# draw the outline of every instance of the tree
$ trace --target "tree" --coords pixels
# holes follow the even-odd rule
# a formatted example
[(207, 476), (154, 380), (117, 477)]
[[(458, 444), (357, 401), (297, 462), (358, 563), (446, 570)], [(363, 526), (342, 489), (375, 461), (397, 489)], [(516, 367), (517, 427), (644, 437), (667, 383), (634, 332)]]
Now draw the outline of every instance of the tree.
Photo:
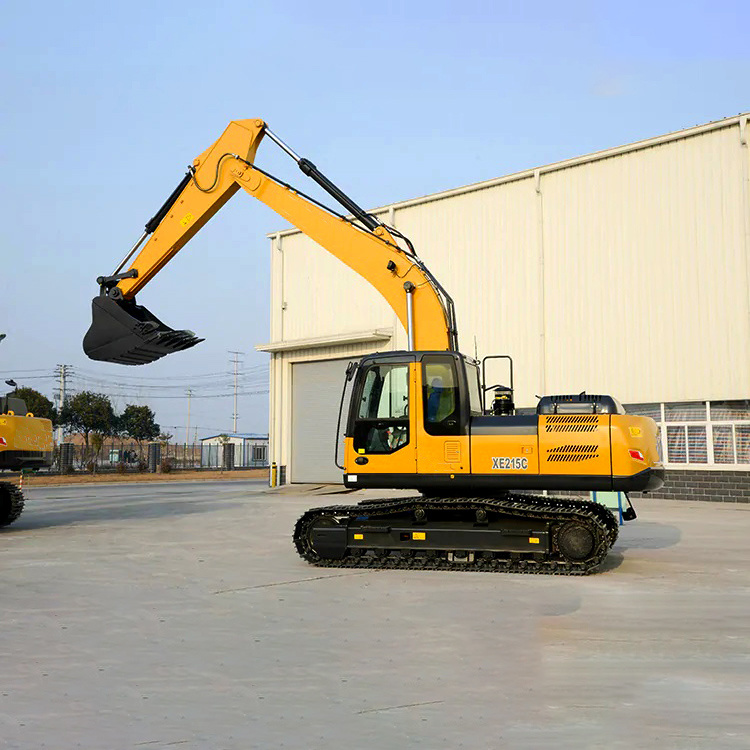
[(29, 387), (17, 387), (13, 392), (13, 396), (22, 399), (26, 404), (27, 410), (32, 413), (37, 417), (49, 419), (56, 423), (57, 414), (52, 401), (42, 394), (34, 389)]
[(118, 421), (120, 430), (131, 438), (137, 441), (140, 447), (142, 442), (146, 440), (155, 440), (159, 435), (160, 431), (160, 427), (155, 421), (155, 413), (147, 406), (127, 405)]
[(103, 447), (105, 439), (105, 434), (98, 432), (93, 432), (90, 437), (93, 454), (91, 464), (91, 469), (92, 473), (95, 473), (99, 455)]
[(60, 413), (60, 424), (67, 426), (71, 430), (79, 432), (83, 434), (86, 447), (89, 447), (89, 436), (92, 431), (108, 435), (113, 431), (116, 419), (109, 397), (103, 394), (99, 394), (87, 391), (83, 391), (66, 400)]

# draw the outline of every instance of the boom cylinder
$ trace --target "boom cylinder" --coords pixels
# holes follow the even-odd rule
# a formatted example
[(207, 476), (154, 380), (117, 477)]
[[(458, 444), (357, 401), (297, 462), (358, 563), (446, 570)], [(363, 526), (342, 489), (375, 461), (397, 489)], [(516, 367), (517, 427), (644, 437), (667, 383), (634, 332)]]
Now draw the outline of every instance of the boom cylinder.
[(407, 327), (408, 347), (409, 351), (413, 351), (415, 348), (414, 323), (413, 302), (413, 296), (416, 286), (411, 282), (404, 282), (404, 288), (406, 293), (407, 311)]
[(370, 230), (373, 231), (381, 224), (357, 204), (323, 174), (313, 163), (297, 154), (280, 138), (265, 126), (265, 134), (290, 156), (294, 159), (303, 173), (312, 179), (349, 211)]

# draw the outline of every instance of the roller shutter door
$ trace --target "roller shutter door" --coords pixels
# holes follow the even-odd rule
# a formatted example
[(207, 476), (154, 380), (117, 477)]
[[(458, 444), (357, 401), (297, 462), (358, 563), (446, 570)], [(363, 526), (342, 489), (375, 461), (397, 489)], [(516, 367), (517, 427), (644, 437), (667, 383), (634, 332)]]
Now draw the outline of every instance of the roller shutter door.
[[(294, 483), (342, 483), (342, 471), (336, 467), (334, 460), (337, 421), (341, 394), (348, 362), (358, 357), (299, 363), (292, 364), (292, 436), (290, 480)], [(343, 433), (349, 403), (345, 402), (340, 433), (339, 463), (343, 463)]]

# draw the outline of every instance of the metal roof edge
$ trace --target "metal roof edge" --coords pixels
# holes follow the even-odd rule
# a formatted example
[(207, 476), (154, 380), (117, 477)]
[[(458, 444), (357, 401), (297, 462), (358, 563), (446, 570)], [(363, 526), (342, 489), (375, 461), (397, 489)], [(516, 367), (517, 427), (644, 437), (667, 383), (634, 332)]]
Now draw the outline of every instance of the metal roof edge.
[(310, 349), (361, 343), (384, 341), (390, 340), (393, 335), (393, 329), (377, 329), (367, 331), (341, 334), (332, 336), (274, 342), (256, 345), (255, 349), (262, 352), (273, 353), (302, 349)]
[[(750, 117), (750, 111), (731, 117), (641, 140), (557, 162), (488, 180), (382, 206), (367, 212), (376, 215), (413, 206), (436, 201), (467, 193), (475, 192), (502, 184), (521, 180), (591, 162), (597, 161), (630, 152), (648, 148), (665, 143), (693, 137), (709, 131), (740, 125), (743, 119)], [(270, 232), (265, 236), (269, 239), (303, 233), (298, 228)]]

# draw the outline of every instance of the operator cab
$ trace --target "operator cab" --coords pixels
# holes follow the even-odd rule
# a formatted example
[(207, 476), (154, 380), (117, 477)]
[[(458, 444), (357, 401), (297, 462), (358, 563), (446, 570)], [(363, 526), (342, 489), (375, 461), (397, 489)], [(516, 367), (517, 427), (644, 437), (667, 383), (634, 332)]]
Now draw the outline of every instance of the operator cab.
[(414, 378), (413, 365), (421, 364), (422, 428), (427, 435), (440, 436), (469, 435), (471, 417), (482, 415), (478, 362), (454, 352), (437, 351), (433, 352), (393, 352), (370, 355), (360, 361), (353, 390), (346, 435), (352, 438), (354, 451), (360, 454), (389, 454), (400, 450), (412, 442), (410, 418), (413, 394), (412, 383)]
[(18, 416), (24, 416), (28, 413), (27, 406), (24, 400), (7, 394), (6, 396), (0, 396), (0, 414), (11, 414)]

